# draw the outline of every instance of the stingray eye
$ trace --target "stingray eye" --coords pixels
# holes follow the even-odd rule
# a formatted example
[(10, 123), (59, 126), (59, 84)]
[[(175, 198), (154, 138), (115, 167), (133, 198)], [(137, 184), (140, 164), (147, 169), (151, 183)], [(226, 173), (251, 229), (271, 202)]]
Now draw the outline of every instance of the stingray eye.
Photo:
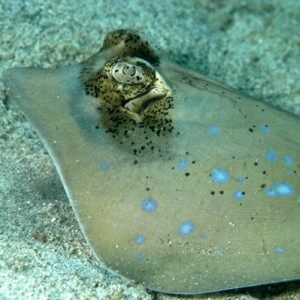
[(92, 77), (85, 82), (87, 92), (92, 95), (100, 98), (100, 107), (103, 113), (106, 111), (111, 116), (118, 112), (125, 115), (130, 118), (139, 123), (143, 121), (146, 116), (153, 118), (157, 118), (159, 113), (165, 115), (171, 106), (172, 96), (172, 92), (161, 75), (157, 72), (153, 66), (143, 59), (135, 57), (121, 57), (117, 56), (107, 60), (101, 69)]
[(112, 70), (111, 73), (114, 79), (118, 82), (124, 84), (133, 84), (131, 85), (142, 83), (145, 79), (146, 75), (143, 67), (125, 62), (118, 62), (112, 66)]
[(146, 119), (153, 120), (163, 119), (170, 123), (167, 119), (171, 108), (173, 108), (173, 99), (171, 89), (156, 68), (159, 67), (159, 59), (154, 50), (147, 41), (143, 39), (138, 33), (130, 30), (118, 30), (108, 34), (99, 53), (92, 57), (87, 65), (85, 64), (80, 77), (85, 86), (85, 92), (90, 95), (100, 99), (100, 110), (102, 115), (112, 119), (129, 118), (139, 123)]

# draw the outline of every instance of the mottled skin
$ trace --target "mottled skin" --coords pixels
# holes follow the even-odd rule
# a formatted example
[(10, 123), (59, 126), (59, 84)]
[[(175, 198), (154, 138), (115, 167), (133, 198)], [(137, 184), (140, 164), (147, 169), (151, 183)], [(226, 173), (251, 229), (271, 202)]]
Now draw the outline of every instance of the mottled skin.
[[(300, 278), (299, 241), (300, 223), (300, 120), (296, 117), (268, 106), (204, 76), (184, 69), (156, 55), (154, 50), (135, 31), (121, 30), (109, 34), (99, 52), (82, 64), (54, 70), (19, 68), (6, 71), (4, 78), (10, 97), (16, 101), (37, 129), (52, 157), (84, 234), (97, 257), (101, 257), (111, 269), (137, 281), (151, 289), (170, 293), (193, 294)], [(123, 72), (124, 77), (115, 74), (114, 67), (118, 67)], [(151, 95), (154, 88), (159, 95)]]

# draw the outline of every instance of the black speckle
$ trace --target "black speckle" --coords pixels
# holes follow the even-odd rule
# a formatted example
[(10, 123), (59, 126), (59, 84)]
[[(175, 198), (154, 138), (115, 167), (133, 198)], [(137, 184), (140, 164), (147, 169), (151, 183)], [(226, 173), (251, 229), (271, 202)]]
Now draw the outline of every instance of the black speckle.
[(185, 174), (186, 177), (190, 176), (190, 174), (191, 173), (187, 172)]

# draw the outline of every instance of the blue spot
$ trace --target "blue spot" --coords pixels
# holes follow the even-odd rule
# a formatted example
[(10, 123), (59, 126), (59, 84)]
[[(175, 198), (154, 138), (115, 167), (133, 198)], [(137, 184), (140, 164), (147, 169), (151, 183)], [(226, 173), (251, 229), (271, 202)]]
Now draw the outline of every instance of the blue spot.
[(110, 167), (109, 163), (106, 161), (104, 161), (100, 163), (100, 169), (103, 171), (108, 171)]
[(225, 248), (219, 248), (218, 251), (219, 254), (223, 256), (225, 254), (226, 250)]
[(177, 167), (179, 170), (184, 170), (186, 169), (188, 165), (188, 161), (186, 159), (182, 159), (180, 160), (179, 161)]
[(244, 176), (240, 176), (237, 178), (237, 182), (241, 183), (241, 184), (246, 182), (246, 177)]
[(237, 189), (234, 194), (234, 198), (238, 201), (243, 201), (245, 197), (245, 191), (241, 190), (242, 189)]
[(265, 158), (266, 158), (268, 162), (272, 163), (276, 161), (277, 159), (277, 155), (275, 151), (271, 150), (267, 151), (265, 154)]
[(217, 126), (213, 124), (214, 125), (210, 125), (208, 129), (209, 134), (214, 137), (218, 137), (221, 133), (221, 130)]
[(284, 160), (285, 165), (290, 166), (294, 165), (293, 164), (293, 159), (289, 156), (285, 155), (287, 156), (284, 156), (283, 160)]
[(214, 169), (211, 174), (213, 182), (219, 184), (224, 184), (228, 183), (231, 177), (230, 173), (225, 169), (224, 168), (220, 168), (218, 169)]
[(266, 125), (262, 125), (261, 124), (260, 129), (263, 134), (269, 134), (270, 132), (270, 127), (269, 129), (268, 125), (264, 124)]
[(201, 239), (207, 239), (208, 238), (208, 234), (206, 233), (202, 233), (200, 236)]
[(270, 188), (266, 188), (265, 191), (266, 195), (269, 197), (273, 198), (277, 196), (276, 191), (274, 189)]
[(146, 237), (142, 235), (139, 235), (134, 238), (134, 243), (139, 246), (139, 245), (143, 245), (146, 241)]
[(300, 195), (296, 197), (298, 198), (296, 199), (297, 203), (299, 203), (300, 205)]
[(193, 233), (195, 231), (196, 227), (193, 223), (189, 221), (184, 221), (186, 222), (182, 222), (180, 226), (178, 231), (180, 235), (189, 235)]
[(157, 202), (153, 199), (151, 198), (149, 198), (142, 201), (141, 206), (142, 210), (148, 213), (151, 213), (156, 211), (158, 206)]
[(292, 185), (288, 183), (284, 182), (277, 182), (279, 183), (275, 183), (272, 187), (268, 188), (265, 189), (265, 191), (266, 195), (272, 198), (278, 197), (281, 198), (287, 198), (293, 195), (294, 193), (294, 189)]
[(280, 254), (282, 254), (286, 252), (286, 249), (285, 248), (281, 246), (276, 246), (278, 247), (275, 247), (276, 252)]
[(136, 255), (136, 259), (139, 260), (144, 260), (145, 258), (145, 254), (144, 253), (140, 253)]

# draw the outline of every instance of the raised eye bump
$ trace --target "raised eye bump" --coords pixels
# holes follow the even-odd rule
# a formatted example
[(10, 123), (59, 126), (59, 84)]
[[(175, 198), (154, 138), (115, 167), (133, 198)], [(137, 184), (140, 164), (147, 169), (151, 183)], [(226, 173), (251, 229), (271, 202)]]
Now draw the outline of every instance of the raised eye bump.
[(99, 109), (101, 124), (107, 128), (108, 132), (116, 133), (122, 131), (126, 124), (136, 125), (140, 128), (147, 128), (158, 135), (162, 132), (172, 132), (172, 110), (174, 107), (174, 101), (172, 91), (165, 80), (155, 67), (159, 66), (159, 59), (154, 48), (136, 32), (131, 30), (118, 30), (108, 34), (100, 51), (84, 64), (80, 76), (80, 78), (85, 87), (86, 94), (95, 97), (99, 99)]
[(113, 54), (113, 56), (134, 56), (139, 57), (146, 60), (150, 63), (155, 65), (159, 64), (159, 58), (156, 53), (155, 49), (149, 44), (147, 40), (143, 39), (138, 32), (128, 29), (121, 29), (108, 33), (104, 41), (102, 46), (101, 51), (110, 50)]

